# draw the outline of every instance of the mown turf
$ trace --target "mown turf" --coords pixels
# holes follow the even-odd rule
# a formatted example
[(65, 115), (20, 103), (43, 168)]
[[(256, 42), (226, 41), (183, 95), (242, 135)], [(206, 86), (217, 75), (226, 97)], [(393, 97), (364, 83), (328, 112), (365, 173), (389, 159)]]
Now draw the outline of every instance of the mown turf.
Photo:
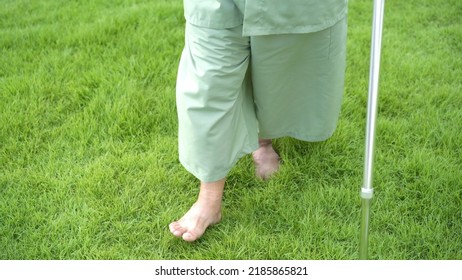
[[(0, 259), (358, 259), (360, 212), (359, 190), (361, 186), (369, 59), (372, 1), (350, 0), (347, 75), (341, 119), (335, 135), (324, 143), (305, 143), (291, 139), (279, 139), (274, 143), (284, 161), (281, 172), (268, 183), (254, 179), (251, 158), (244, 157), (229, 175), (224, 201), (223, 222), (209, 230), (200, 241), (191, 244), (172, 238), (166, 224), (184, 213), (195, 200), (198, 182), (179, 165), (177, 157), (175, 98), (174, 94), (176, 69), (183, 43), (182, 0), (161, 0), (75, 1), (53, 0), (39, 1), (1, 0), (0, 8)], [(390, 1), (386, 1), (376, 158), (369, 250), (372, 259), (462, 259), (462, 120), (462, 2), (455, 0)]]

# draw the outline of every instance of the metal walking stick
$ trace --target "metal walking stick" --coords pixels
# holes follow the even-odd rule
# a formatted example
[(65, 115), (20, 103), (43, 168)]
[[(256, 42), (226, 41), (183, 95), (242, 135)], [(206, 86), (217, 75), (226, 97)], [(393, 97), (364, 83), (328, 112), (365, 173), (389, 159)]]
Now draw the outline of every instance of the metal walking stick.
[(373, 164), (374, 150), (375, 134), (377, 110), (380, 61), (382, 32), (383, 22), (384, 6), (385, 0), (374, 0), (373, 24), (372, 31), (371, 53), (370, 66), (369, 88), (368, 97), (368, 107), (366, 133), (365, 153), (364, 172), (363, 186), (360, 193), (362, 201), (362, 214), (360, 242), (360, 259), (367, 259), (368, 247), (368, 233), (370, 214), (370, 206), (373, 195), (372, 179), (373, 175)]

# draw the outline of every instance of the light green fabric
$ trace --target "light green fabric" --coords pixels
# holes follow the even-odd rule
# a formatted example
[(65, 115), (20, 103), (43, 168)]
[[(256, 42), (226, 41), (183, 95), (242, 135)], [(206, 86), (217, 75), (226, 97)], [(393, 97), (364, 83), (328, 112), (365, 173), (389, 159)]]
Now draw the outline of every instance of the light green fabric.
[(276, 138), (288, 136), (307, 141), (320, 141), (325, 140), (331, 136), (335, 130), (340, 110), (343, 93), (345, 68), (347, 23), (345, 18), (329, 28), (318, 32), (303, 34), (289, 34), (258, 36), (252, 37), (251, 42), (252, 55), (251, 64), (252, 79), (257, 118), (259, 122), (259, 133), (261, 138)]
[(198, 26), (219, 29), (236, 27), (237, 26), (242, 25), (242, 14), (235, 4), (233, 0), (184, 0), (184, 15), (188, 23)]
[(249, 38), (241, 36), (243, 28), (239, 27), (227, 29), (209, 29), (187, 24), (186, 28), (185, 45), (180, 62), (177, 79), (177, 107), (179, 123), (179, 149), (180, 161), (187, 170), (204, 182), (210, 182), (217, 181), (225, 177), (240, 157), (253, 151), (258, 148), (257, 124), (252, 97), (252, 91), (248, 68), (250, 60)]
[(331, 26), (337, 22), (347, 14), (347, 0), (199, 0), (184, 0), (184, 5), (185, 17), (188, 22), (197, 26), (212, 28), (231, 28), (243, 24), (243, 35), (250, 36), (276, 34), (301, 33), (315, 32)]
[[(252, 152), (258, 148), (258, 138), (275, 138), (289, 136), (308, 141), (322, 141), (331, 136), (337, 124), (343, 92), (345, 65), (346, 31), (346, 16), (329, 27), (316, 32), (307, 33), (279, 34), (260, 36), (242, 36), (244, 25), (222, 28), (208, 25), (204, 27), (188, 21), (186, 26), (185, 45), (179, 67), (177, 81), (177, 105), (179, 124), (179, 149), (180, 161), (186, 169), (203, 182), (213, 182), (225, 177), (240, 157)], [(236, 6), (228, 6), (229, 1), (219, 0), (213, 1), (206, 0), (202, 2), (221, 3), (227, 8), (245, 15), (247, 7), (244, 0), (235, 0)], [(197, 8), (201, 9), (214, 7), (200, 4)], [(219, 13), (217, 18), (227, 17), (226, 13)], [(207, 18), (199, 13), (196, 18)]]

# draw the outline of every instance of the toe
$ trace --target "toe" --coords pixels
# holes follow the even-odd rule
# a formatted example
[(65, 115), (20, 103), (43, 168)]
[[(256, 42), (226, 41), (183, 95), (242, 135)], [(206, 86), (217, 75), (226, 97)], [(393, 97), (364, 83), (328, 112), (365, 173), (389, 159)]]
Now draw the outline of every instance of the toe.
[(174, 235), (178, 237), (180, 237), (185, 233), (186, 229), (184, 229), (178, 222), (174, 222), (169, 225), (170, 232)]
[(176, 231), (177, 225), (178, 227), (178, 223), (177, 222), (173, 222), (169, 224), (169, 228), (170, 232), (174, 233), (172, 232)]
[(263, 166), (258, 166), (256, 169), (256, 176), (259, 178), (264, 180), (268, 180), (271, 176), (277, 172), (279, 168), (278, 167), (277, 165), (267, 165)]
[(173, 232), (173, 235), (177, 237), (183, 237), (181, 236), (185, 233), (184, 232), (180, 230), (177, 230)]
[(193, 232), (188, 231), (188, 232), (183, 233), (182, 237), (183, 239), (184, 240), (188, 242), (192, 242), (197, 240), (200, 236), (199, 236)]

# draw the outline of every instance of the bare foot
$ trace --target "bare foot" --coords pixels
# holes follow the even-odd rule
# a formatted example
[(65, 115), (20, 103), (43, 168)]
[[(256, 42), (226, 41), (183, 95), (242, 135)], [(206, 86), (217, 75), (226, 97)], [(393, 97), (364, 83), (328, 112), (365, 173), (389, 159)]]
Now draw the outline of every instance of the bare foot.
[(177, 237), (182, 237), (185, 241), (192, 242), (200, 238), (208, 227), (219, 222), (221, 218), (221, 206), (224, 187), (225, 179), (211, 183), (201, 183), (201, 186), (198, 199), (192, 206), (188, 212), (179, 220), (171, 223), (169, 226), (170, 232)]
[(265, 180), (269, 178), (273, 174), (279, 170), (280, 160), (278, 155), (273, 148), (271, 139), (260, 139), (259, 142), (260, 147), (252, 154), (256, 168), (256, 176), (260, 178)]

